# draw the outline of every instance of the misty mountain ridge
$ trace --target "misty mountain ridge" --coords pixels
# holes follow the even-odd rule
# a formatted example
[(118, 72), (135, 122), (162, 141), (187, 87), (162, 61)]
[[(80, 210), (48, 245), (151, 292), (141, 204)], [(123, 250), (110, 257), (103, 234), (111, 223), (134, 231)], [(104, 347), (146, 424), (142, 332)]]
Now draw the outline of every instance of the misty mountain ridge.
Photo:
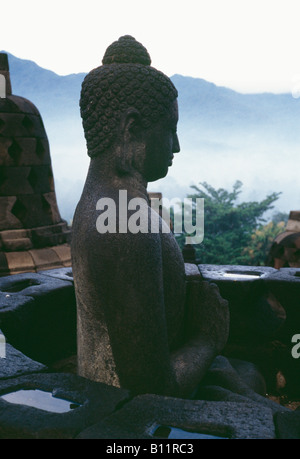
[[(178, 133), (182, 152), (176, 155), (167, 177), (149, 185), (149, 190), (161, 191), (165, 197), (171, 198), (176, 197), (182, 198), (190, 192), (190, 185), (205, 181), (216, 187), (231, 188), (234, 182), (238, 179), (244, 183), (242, 198), (248, 200), (259, 200), (264, 198), (266, 194), (275, 191), (283, 192), (278, 204), (278, 210), (286, 211), (300, 209), (299, 173), (300, 121), (300, 100), (293, 98), (291, 94), (242, 94), (228, 88), (218, 86), (203, 79), (177, 75), (170, 77), (178, 91), (179, 114)], [(42, 68), (32, 61), (22, 60), (8, 53), (13, 94), (27, 98), (36, 105), (42, 116), (49, 140), (58, 202), (63, 217), (70, 221), (81, 193), (89, 162), (86, 152), (86, 146), (80, 117), (79, 104), (81, 85), (86, 74), (82, 73), (63, 76)]]

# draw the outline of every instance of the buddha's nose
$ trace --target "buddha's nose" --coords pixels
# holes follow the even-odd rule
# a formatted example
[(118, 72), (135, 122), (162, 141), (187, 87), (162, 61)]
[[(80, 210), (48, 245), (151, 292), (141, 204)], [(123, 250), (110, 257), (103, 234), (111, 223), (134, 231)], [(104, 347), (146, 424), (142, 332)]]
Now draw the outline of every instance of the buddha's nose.
[(177, 134), (174, 135), (173, 144), (173, 151), (171, 152), (176, 153), (180, 152), (180, 147), (179, 140)]

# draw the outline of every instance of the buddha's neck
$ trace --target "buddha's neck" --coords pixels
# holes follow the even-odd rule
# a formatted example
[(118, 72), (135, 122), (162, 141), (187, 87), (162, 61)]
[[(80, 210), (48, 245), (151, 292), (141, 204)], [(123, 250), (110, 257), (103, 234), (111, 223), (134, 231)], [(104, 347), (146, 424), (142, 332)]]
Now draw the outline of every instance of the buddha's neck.
[(134, 195), (143, 197), (147, 196), (147, 182), (144, 178), (138, 171), (134, 170), (127, 174), (121, 174), (118, 170), (113, 160), (107, 160), (104, 158), (98, 157), (91, 160), (88, 173), (87, 180), (88, 185), (96, 189), (101, 189), (126, 190)]

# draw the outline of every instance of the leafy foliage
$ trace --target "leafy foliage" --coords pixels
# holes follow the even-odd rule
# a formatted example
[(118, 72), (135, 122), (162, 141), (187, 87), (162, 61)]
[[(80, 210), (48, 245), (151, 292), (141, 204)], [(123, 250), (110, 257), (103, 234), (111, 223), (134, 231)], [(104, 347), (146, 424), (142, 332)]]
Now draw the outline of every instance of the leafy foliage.
[(251, 240), (248, 246), (244, 250), (244, 254), (249, 262), (248, 264), (255, 265), (257, 266), (266, 264), (266, 259), (272, 244), (277, 235), (283, 232), (285, 227), (285, 222), (281, 221), (277, 223), (272, 221), (265, 225), (261, 225), (251, 236)]
[[(200, 183), (202, 189), (196, 186), (191, 187), (196, 191), (188, 197), (193, 199), (193, 208), (196, 204), (196, 198), (204, 198), (204, 239), (202, 243), (195, 246), (196, 252), (196, 256), (201, 264), (262, 264), (262, 251), (266, 250), (267, 243), (263, 244), (260, 238), (265, 237), (268, 241), (276, 231), (270, 227), (264, 232), (264, 236), (255, 233), (266, 222), (263, 216), (266, 212), (273, 208), (273, 204), (279, 197), (280, 193), (275, 192), (269, 195), (259, 203), (255, 201), (238, 203), (238, 199), (241, 192), (242, 182), (236, 181), (231, 192), (222, 188), (218, 189), (214, 188), (206, 182)], [(178, 243), (183, 248), (187, 234), (183, 233), (177, 236)], [(196, 224), (195, 217), (193, 214), (193, 224)], [(259, 249), (260, 256), (254, 252)], [(267, 255), (265, 252), (263, 258)]]

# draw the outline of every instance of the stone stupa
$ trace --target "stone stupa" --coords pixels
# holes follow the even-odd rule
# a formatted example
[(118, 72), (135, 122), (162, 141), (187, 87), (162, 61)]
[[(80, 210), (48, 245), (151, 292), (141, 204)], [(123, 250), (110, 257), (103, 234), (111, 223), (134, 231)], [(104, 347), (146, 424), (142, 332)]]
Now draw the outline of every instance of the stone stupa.
[(0, 53), (0, 72), (2, 91), (0, 95), (0, 276), (71, 266), (70, 241), (71, 232), (66, 222), (61, 218), (57, 203), (48, 140), (41, 116), (38, 110), (29, 100), (12, 94), (7, 53)]

